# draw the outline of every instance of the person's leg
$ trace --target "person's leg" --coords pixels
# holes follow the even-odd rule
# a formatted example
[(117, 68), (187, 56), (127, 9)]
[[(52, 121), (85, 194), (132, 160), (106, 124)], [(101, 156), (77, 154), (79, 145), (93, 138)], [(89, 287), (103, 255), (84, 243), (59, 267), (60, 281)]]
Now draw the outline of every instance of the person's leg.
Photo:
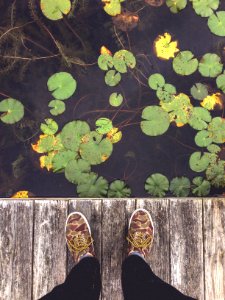
[(93, 256), (95, 256), (93, 243), (93, 239), (91, 235), (91, 230), (89, 225), (84, 215), (78, 212), (74, 212), (68, 216), (66, 224), (66, 239), (68, 247), (74, 259), (76, 264), (67, 277), (64, 283), (56, 287), (48, 294), (41, 298), (41, 300), (98, 300), (100, 295), (101, 286), (100, 267), (98, 260)]
[(184, 295), (173, 287), (163, 281), (154, 274), (149, 266), (144, 259), (150, 251), (152, 245), (154, 234), (154, 226), (150, 214), (145, 210), (140, 209), (135, 211), (132, 215), (129, 222), (128, 235), (127, 239), (128, 241), (128, 256), (123, 263), (122, 268), (122, 285), (125, 300), (181, 300), (194, 299)]

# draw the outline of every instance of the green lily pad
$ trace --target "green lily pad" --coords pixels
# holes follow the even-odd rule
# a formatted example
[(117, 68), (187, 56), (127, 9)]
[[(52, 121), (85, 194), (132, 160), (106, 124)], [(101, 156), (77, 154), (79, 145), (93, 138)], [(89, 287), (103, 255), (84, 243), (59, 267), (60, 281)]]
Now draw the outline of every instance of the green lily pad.
[(47, 119), (45, 119), (45, 123), (42, 123), (40, 127), (42, 132), (47, 135), (54, 135), (58, 130), (58, 125), (53, 119), (49, 118)]
[(225, 188), (225, 162), (224, 160), (220, 160), (218, 161), (213, 163), (209, 165), (206, 171), (206, 177), (211, 183), (211, 184), (217, 188)]
[(159, 100), (165, 102), (169, 102), (173, 99), (175, 94), (176, 94), (177, 90), (176, 92), (176, 87), (170, 84), (165, 84), (162, 88), (158, 88), (156, 92), (156, 94)]
[(77, 192), (79, 196), (79, 197), (92, 198), (97, 198), (106, 196), (108, 189), (108, 184), (107, 180), (102, 177), (103, 176), (97, 177), (99, 176), (95, 173), (91, 172), (87, 177), (86, 180), (81, 182), (77, 187)]
[(211, 32), (216, 35), (224, 37), (225, 35), (225, 11), (220, 11), (213, 14), (211, 15), (208, 20), (208, 25)]
[(51, 135), (41, 135), (39, 140), (36, 145), (32, 145), (35, 146), (37, 152), (40, 153), (45, 153), (53, 151), (60, 151), (64, 149), (62, 144), (61, 141), (61, 136), (59, 133), (57, 136)]
[(191, 185), (190, 180), (186, 177), (175, 177), (177, 178), (173, 178), (170, 184), (170, 190), (174, 196), (175, 195), (177, 197), (187, 197), (189, 194)]
[(225, 92), (225, 73), (224, 73), (220, 75), (219, 75), (216, 80), (217, 87), (223, 91), (224, 94)]
[(2, 100), (0, 103), (0, 114), (0, 120), (5, 123), (8, 124), (13, 124), (19, 121), (23, 118), (24, 114), (24, 108), (23, 104), (19, 101), (15, 99), (11, 98), (9, 98)]
[(222, 150), (221, 149), (218, 145), (212, 144), (210, 144), (207, 148), (207, 150), (211, 153), (217, 154), (218, 153)]
[(157, 89), (160, 88), (164, 87), (165, 83), (165, 79), (164, 78), (161, 74), (157, 73), (153, 74), (149, 77), (148, 82), (149, 85), (151, 89), (155, 90), (159, 90)]
[(104, 10), (107, 14), (111, 16), (115, 16), (119, 14), (121, 14), (121, 3), (125, 1), (126, 0), (103, 0), (101, 1), (105, 4), (104, 6)]
[(98, 65), (100, 69), (106, 71), (110, 69), (111, 68), (113, 68), (113, 59), (111, 55), (107, 54), (103, 54), (99, 56), (98, 61)]
[(168, 113), (158, 106), (148, 106), (143, 110), (142, 115), (142, 119), (144, 119), (141, 123), (141, 130), (147, 135), (152, 136), (156, 136), (161, 135), (167, 131), (169, 127), (170, 123), (169, 117)]
[(121, 80), (121, 74), (116, 72), (115, 70), (111, 70), (107, 72), (105, 76), (105, 83), (110, 86), (112, 87), (117, 85)]
[(202, 147), (206, 147), (212, 143), (212, 137), (211, 139), (209, 131), (205, 130), (202, 130), (198, 132), (195, 137), (195, 142), (197, 146)]
[(197, 177), (195, 177), (192, 182), (193, 182), (192, 193), (197, 196), (199, 197), (203, 197), (208, 195), (210, 193), (211, 185), (209, 181), (204, 179), (203, 177), (199, 176)]
[(66, 107), (64, 102), (60, 100), (54, 100), (50, 101), (50, 102), (48, 106), (53, 109), (50, 110), (50, 113), (55, 116), (59, 115), (63, 113), (65, 111)]
[(145, 183), (145, 189), (147, 192), (149, 194), (153, 196), (160, 197), (164, 197), (169, 189), (169, 181), (166, 176), (163, 175), (159, 173), (155, 173), (148, 177)]
[(107, 139), (102, 137), (102, 135), (98, 134), (99, 133), (93, 131), (93, 132), (88, 133), (84, 138), (84, 140), (80, 146), (80, 154), (83, 159), (89, 162), (89, 164), (94, 165), (100, 164), (109, 158), (109, 157), (112, 153), (113, 149), (113, 146), (111, 142)]
[(96, 130), (99, 134), (107, 134), (113, 127), (112, 121), (110, 119), (106, 118), (99, 118), (96, 122), (95, 124), (97, 128), (98, 127)]
[(190, 156), (189, 163), (191, 170), (195, 171), (196, 172), (202, 172), (206, 170), (210, 162), (210, 157), (204, 153), (202, 156), (201, 152), (195, 152)]
[(42, 11), (45, 16), (46, 17), (51, 20), (55, 21), (56, 20), (62, 19), (64, 15), (66, 15), (70, 12), (71, 8), (71, 1), (69, 0), (41, 0), (40, 5)]
[(78, 157), (78, 155), (77, 153), (70, 150), (63, 150), (65, 151), (60, 151), (56, 154), (55, 155), (52, 160), (53, 170), (54, 172), (58, 172), (63, 171), (66, 167), (68, 163)]
[(194, 57), (193, 53), (189, 51), (181, 51), (183, 52), (179, 52), (175, 58), (173, 60), (173, 68), (176, 73), (180, 75), (190, 75), (194, 73), (197, 70), (198, 66), (198, 60), (195, 58)]
[(113, 57), (113, 63), (114, 67), (118, 72), (122, 73), (126, 73), (127, 71), (127, 67), (128, 67), (132, 69), (136, 66), (136, 59), (135, 57), (130, 51), (126, 50), (120, 50), (116, 52)]
[(114, 107), (117, 107), (121, 105), (123, 101), (123, 97), (122, 94), (114, 93), (113, 92), (110, 96), (109, 101), (110, 105)]
[(224, 119), (220, 117), (214, 117), (210, 123), (209, 122), (208, 129), (209, 133), (210, 131), (210, 136), (212, 137), (212, 141), (215, 143), (221, 144), (225, 142), (225, 119)]
[(197, 130), (202, 130), (207, 128), (208, 126), (208, 124), (211, 120), (212, 119), (210, 114), (209, 111), (204, 108), (198, 107), (194, 107), (191, 115), (188, 121), (189, 125), (193, 128)]
[(74, 184), (79, 184), (86, 181), (89, 174), (91, 170), (90, 164), (86, 161), (82, 159), (73, 159), (75, 160), (71, 160), (69, 164), (68, 163), (65, 169), (65, 176), (67, 180)]
[(191, 95), (192, 95), (194, 99), (198, 100), (202, 100), (208, 96), (208, 90), (207, 86), (201, 83), (196, 83), (196, 84), (192, 86), (191, 91)]
[(74, 93), (77, 87), (77, 83), (75, 79), (72, 76), (72, 75), (66, 72), (60, 72), (52, 75), (49, 79), (47, 83), (48, 89), (52, 94), (55, 99), (61, 100), (65, 100), (71, 97)]
[(219, 6), (219, 0), (192, 0), (193, 7), (197, 15), (200, 15), (202, 17), (208, 17), (212, 15), (215, 9), (216, 10), (217, 10)]
[(81, 143), (81, 141), (82, 137), (83, 137), (90, 132), (90, 128), (88, 124), (84, 121), (78, 121), (73, 121), (66, 124), (63, 128), (61, 134), (62, 143), (66, 149), (71, 150), (77, 152)]
[(206, 53), (202, 58), (199, 64), (199, 72), (200, 72), (202, 76), (207, 77), (212, 77), (212, 78), (216, 77), (221, 73), (223, 69), (223, 65), (220, 58), (217, 54), (211, 53)]
[(108, 196), (110, 198), (123, 198), (130, 197), (131, 193), (131, 189), (127, 186), (125, 182), (121, 180), (115, 180), (109, 185)]
[(166, 0), (166, 5), (171, 9), (169, 10), (173, 13), (177, 13), (185, 8), (187, 4), (187, 0)]

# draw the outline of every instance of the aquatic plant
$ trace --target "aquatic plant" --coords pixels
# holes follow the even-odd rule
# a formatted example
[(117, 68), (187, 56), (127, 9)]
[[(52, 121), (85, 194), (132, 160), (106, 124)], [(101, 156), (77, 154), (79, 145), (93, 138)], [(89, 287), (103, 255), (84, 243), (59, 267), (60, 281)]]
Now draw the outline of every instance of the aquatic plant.
[(155, 39), (154, 44), (154, 49), (157, 57), (164, 60), (168, 60), (174, 57), (177, 52), (179, 52), (178, 46), (178, 42), (176, 41), (172, 41), (172, 36), (168, 33), (167, 32), (162, 35), (160, 35)]
[(219, 75), (216, 80), (217, 87), (223, 91), (224, 94), (225, 92), (225, 72), (222, 73), (224, 74)]
[(175, 58), (173, 60), (173, 68), (176, 73), (180, 75), (184, 75), (187, 76), (192, 74), (197, 70), (198, 66), (198, 61), (195, 57), (194, 59), (194, 54), (190, 51), (181, 51), (183, 52), (179, 52)]
[(87, 197), (92, 198), (103, 197), (107, 195), (108, 188), (108, 184), (107, 180), (102, 177), (103, 176), (98, 177), (98, 175), (96, 173), (93, 172), (89, 173), (85, 181), (80, 182), (77, 187), (77, 192), (80, 197)]
[(65, 111), (66, 107), (65, 103), (61, 100), (52, 100), (53, 101), (50, 101), (48, 106), (50, 109), (51, 107), (50, 112), (53, 116), (55, 116), (62, 114)]
[(208, 124), (211, 120), (212, 119), (210, 113), (204, 108), (198, 107), (194, 107), (191, 114), (189, 119), (188, 122), (190, 126), (196, 130), (202, 130), (207, 128), (208, 126)]
[(215, 14), (213, 14), (209, 17), (208, 22), (208, 26), (211, 32), (216, 35), (223, 37), (225, 36), (225, 11), (218, 11), (220, 12), (215, 12)]
[(116, 70), (110, 70), (106, 73), (105, 78), (105, 82), (108, 86), (113, 87), (117, 85), (121, 80), (121, 75), (120, 73), (115, 71)]
[(101, 0), (104, 5), (104, 7), (103, 7), (105, 12), (111, 16), (115, 16), (119, 14), (121, 14), (121, 3), (125, 1), (126, 0)]
[(191, 169), (196, 172), (202, 172), (206, 170), (210, 162), (210, 158), (205, 152), (202, 156), (202, 154), (199, 150), (198, 152), (195, 152), (190, 156), (189, 163)]
[(216, 94), (209, 95), (205, 98), (204, 98), (202, 102), (200, 103), (202, 107), (206, 108), (208, 110), (214, 110), (215, 108), (220, 109), (224, 108), (223, 107), (222, 95), (219, 93), (214, 93)]
[(66, 15), (70, 12), (71, 8), (71, 1), (69, 0), (41, 0), (40, 3), (40, 7), (42, 11), (46, 18), (47, 18), (54, 21), (62, 19), (64, 15)]
[(209, 181), (200, 176), (198, 176), (194, 178), (193, 177), (192, 184), (193, 182), (192, 193), (195, 195), (199, 197), (203, 197), (208, 195), (210, 193), (211, 185)]
[(13, 124), (20, 121), (23, 118), (24, 114), (24, 108), (23, 104), (19, 101), (15, 99), (11, 98), (9, 98), (2, 100), (0, 103), (0, 113), (2, 113), (0, 116), (0, 120), (5, 123), (8, 124)]
[(208, 17), (212, 15), (215, 9), (216, 10), (217, 10), (219, 6), (219, 0), (190, 0), (192, 1), (193, 9), (195, 10), (196, 14), (200, 15), (202, 17)]
[(121, 180), (114, 180), (109, 186), (108, 192), (107, 196), (110, 198), (123, 198), (130, 197), (131, 193), (131, 189), (127, 186), (125, 182)]
[(197, 146), (202, 147), (206, 147), (211, 144), (213, 140), (211, 136), (209, 131), (205, 130), (202, 130), (198, 132), (195, 136), (195, 142)]
[(206, 85), (201, 83), (195, 83), (197, 84), (193, 85), (190, 91), (193, 98), (197, 100), (202, 100), (208, 96), (208, 89)]
[(82, 159), (78, 158), (79, 159), (74, 159), (69, 162), (65, 168), (65, 176), (67, 180), (74, 184), (78, 184), (82, 182), (85, 182), (88, 176), (91, 171), (91, 167), (89, 163), (86, 161)]
[(170, 102), (173, 98), (177, 91), (176, 92), (176, 87), (170, 84), (168, 84), (166, 83), (164, 78), (161, 74), (157, 73), (153, 74), (149, 77), (148, 82), (149, 86), (154, 90), (156, 90), (156, 94), (159, 100), (163, 101), (164, 102)]
[(207, 77), (212, 77), (212, 78), (216, 77), (220, 74), (221, 74), (223, 69), (223, 65), (220, 58), (217, 54), (213, 53), (206, 53), (202, 58), (199, 63), (199, 72), (200, 72), (202, 76)]
[(40, 128), (42, 132), (46, 135), (54, 135), (58, 130), (58, 125), (53, 119), (49, 118), (47, 119), (45, 119), (45, 123), (41, 123), (41, 124)]
[(166, 0), (166, 5), (171, 9), (169, 10), (173, 13), (177, 13), (185, 8), (187, 4), (187, 0)]
[(177, 177), (173, 179), (172, 180), (170, 183), (170, 190), (174, 196), (175, 195), (177, 197), (187, 197), (189, 194), (191, 186), (190, 180), (186, 177)]
[(123, 98), (122, 94), (114, 93), (112, 93), (109, 98), (109, 102), (111, 106), (116, 107), (120, 106), (123, 102)]
[(145, 185), (145, 189), (147, 192), (149, 194), (153, 196), (160, 197), (164, 197), (169, 189), (169, 181), (166, 176), (163, 175), (159, 173), (154, 173), (156, 174), (153, 174), (146, 179)]

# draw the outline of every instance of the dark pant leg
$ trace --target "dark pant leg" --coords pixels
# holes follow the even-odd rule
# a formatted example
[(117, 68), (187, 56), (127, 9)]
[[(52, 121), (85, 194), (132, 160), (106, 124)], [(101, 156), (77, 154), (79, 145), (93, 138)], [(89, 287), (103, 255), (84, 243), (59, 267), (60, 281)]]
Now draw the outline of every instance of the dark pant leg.
[(151, 269), (149, 265), (140, 257), (136, 255), (131, 255), (123, 262), (122, 269), (122, 284), (124, 296), (124, 300), (189, 300), (194, 299), (184, 295), (173, 287), (163, 281), (154, 274)]
[(83, 258), (76, 266), (75, 265), (67, 277), (64, 283), (56, 287), (48, 294), (39, 300), (98, 300), (100, 295), (101, 285), (100, 271), (100, 267), (99, 263), (97, 259), (92, 257)]

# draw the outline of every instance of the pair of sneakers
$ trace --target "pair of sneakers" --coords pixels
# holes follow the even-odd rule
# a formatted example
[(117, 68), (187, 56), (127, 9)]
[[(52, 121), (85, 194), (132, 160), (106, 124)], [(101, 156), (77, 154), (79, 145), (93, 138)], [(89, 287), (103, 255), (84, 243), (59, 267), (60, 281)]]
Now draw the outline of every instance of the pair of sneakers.
[[(95, 256), (94, 246), (90, 226), (86, 218), (82, 213), (78, 212), (73, 212), (68, 216), (65, 229), (66, 237), (67, 244), (70, 251), (73, 256), (76, 263), (78, 263), (82, 257), (87, 256)], [(128, 246), (127, 251), (129, 255), (133, 253), (139, 253), (144, 259), (150, 250), (152, 245), (154, 234), (154, 228), (151, 216), (147, 210), (143, 209), (138, 209), (133, 212), (129, 221), (128, 230), (128, 237), (127, 235)]]

